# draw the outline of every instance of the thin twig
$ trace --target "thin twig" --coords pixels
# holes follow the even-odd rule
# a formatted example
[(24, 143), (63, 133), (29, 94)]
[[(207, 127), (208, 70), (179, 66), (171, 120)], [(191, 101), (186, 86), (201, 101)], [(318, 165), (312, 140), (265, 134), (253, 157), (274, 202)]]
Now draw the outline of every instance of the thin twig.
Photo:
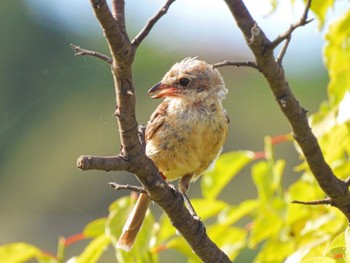
[(286, 53), (288, 47), (291, 40), (291, 35), (292, 37), (291, 33), (287, 38), (281, 50), (276, 59), (276, 63), (277, 63), (281, 65), (282, 63), (283, 58)]
[(260, 71), (260, 70), (258, 66), (255, 62), (249, 61), (242, 62), (230, 61), (225, 60), (225, 61), (213, 64), (214, 69), (215, 68), (227, 66), (242, 67), (242, 66), (247, 67), (255, 68), (256, 69)]
[(82, 155), (84, 156), (80, 156), (77, 160), (77, 167), (81, 169), (82, 170), (94, 170), (115, 171), (120, 171), (124, 170), (128, 171), (130, 165), (127, 160), (120, 155), (116, 156), (98, 156)]
[(268, 47), (271, 49), (275, 49), (279, 44), (285, 40), (287, 40), (295, 29), (299, 27), (303, 26), (313, 21), (315, 19), (308, 19), (308, 13), (310, 9), (311, 3), (312, 0), (308, 0), (305, 7), (302, 17), (299, 20), (299, 21), (291, 25), (289, 29), (285, 32), (277, 37), (274, 41), (272, 41), (270, 46)]
[(70, 44), (70, 47), (74, 50), (75, 56), (82, 56), (86, 55), (96, 57), (110, 64), (112, 64), (112, 59), (109, 57), (103, 54), (99, 53), (98, 52), (84, 49), (79, 46), (72, 44)]
[(294, 200), (291, 202), (295, 204), (310, 205), (332, 205), (332, 202), (330, 198), (327, 198), (322, 200), (308, 201), (304, 201)]
[(173, 2), (175, 2), (175, 0), (167, 0), (166, 2), (155, 15), (148, 20), (146, 24), (143, 28), (138, 34), (131, 42), (134, 47), (138, 47), (139, 45), (150, 32), (153, 27), (161, 17), (165, 15)]
[(108, 182), (107, 184), (111, 187), (115, 189), (116, 190), (128, 190), (140, 193), (148, 194), (147, 190), (142, 187), (130, 185), (129, 184), (123, 185), (113, 182)]

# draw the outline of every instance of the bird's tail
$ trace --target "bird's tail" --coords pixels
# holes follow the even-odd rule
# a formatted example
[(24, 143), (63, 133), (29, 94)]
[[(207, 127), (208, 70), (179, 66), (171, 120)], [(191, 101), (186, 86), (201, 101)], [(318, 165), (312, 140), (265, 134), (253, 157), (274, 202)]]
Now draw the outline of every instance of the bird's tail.
[(123, 228), (122, 234), (119, 239), (116, 246), (126, 251), (130, 251), (134, 245), (137, 235), (141, 228), (147, 211), (150, 205), (151, 201), (147, 194), (141, 193), (138, 198), (138, 199), (125, 224)]

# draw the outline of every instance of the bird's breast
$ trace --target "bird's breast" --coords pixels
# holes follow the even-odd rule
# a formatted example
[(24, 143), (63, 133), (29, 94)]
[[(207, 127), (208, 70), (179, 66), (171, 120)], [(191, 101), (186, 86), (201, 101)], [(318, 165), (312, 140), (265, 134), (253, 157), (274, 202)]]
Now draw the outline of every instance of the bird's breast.
[(167, 113), (164, 117), (164, 123), (157, 131), (148, 142), (146, 148), (146, 153), (155, 163), (160, 171), (170, 180), (174, 180), (187, 174), (193, 174), (198, 176), (204, 172), (218, 155), (226, 138), (228, 128), (226, 115), (220, 103), (213, 103), (206, 106), (200, 105), (195, 105), (186, 109), (179, 107), (169, 108)]

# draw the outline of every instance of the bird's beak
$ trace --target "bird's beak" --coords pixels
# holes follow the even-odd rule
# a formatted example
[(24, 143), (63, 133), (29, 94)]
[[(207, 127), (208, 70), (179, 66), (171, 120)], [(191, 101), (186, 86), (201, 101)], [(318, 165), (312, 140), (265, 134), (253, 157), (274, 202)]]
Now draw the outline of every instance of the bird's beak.
[(154, 99), (156, 98), (160, 98), (170, 96), (174, 96), (177, 90), (175, 87), (165, 85), (160, 82), (150, 88), (147, 95)]

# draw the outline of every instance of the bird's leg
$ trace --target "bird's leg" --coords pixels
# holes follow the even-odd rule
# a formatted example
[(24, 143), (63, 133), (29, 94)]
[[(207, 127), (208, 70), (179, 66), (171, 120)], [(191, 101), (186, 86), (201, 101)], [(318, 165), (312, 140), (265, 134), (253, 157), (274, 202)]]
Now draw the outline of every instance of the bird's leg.
[(180, 178), (179, 183), (179, 190), (182, 195), (190, 213), (194, 218), (199, 219), (192, 205), (188, 196), (187, 195), (187, 190), (188, 192), (190, 182), (193, 176), (193, 174), (188, 174)]

